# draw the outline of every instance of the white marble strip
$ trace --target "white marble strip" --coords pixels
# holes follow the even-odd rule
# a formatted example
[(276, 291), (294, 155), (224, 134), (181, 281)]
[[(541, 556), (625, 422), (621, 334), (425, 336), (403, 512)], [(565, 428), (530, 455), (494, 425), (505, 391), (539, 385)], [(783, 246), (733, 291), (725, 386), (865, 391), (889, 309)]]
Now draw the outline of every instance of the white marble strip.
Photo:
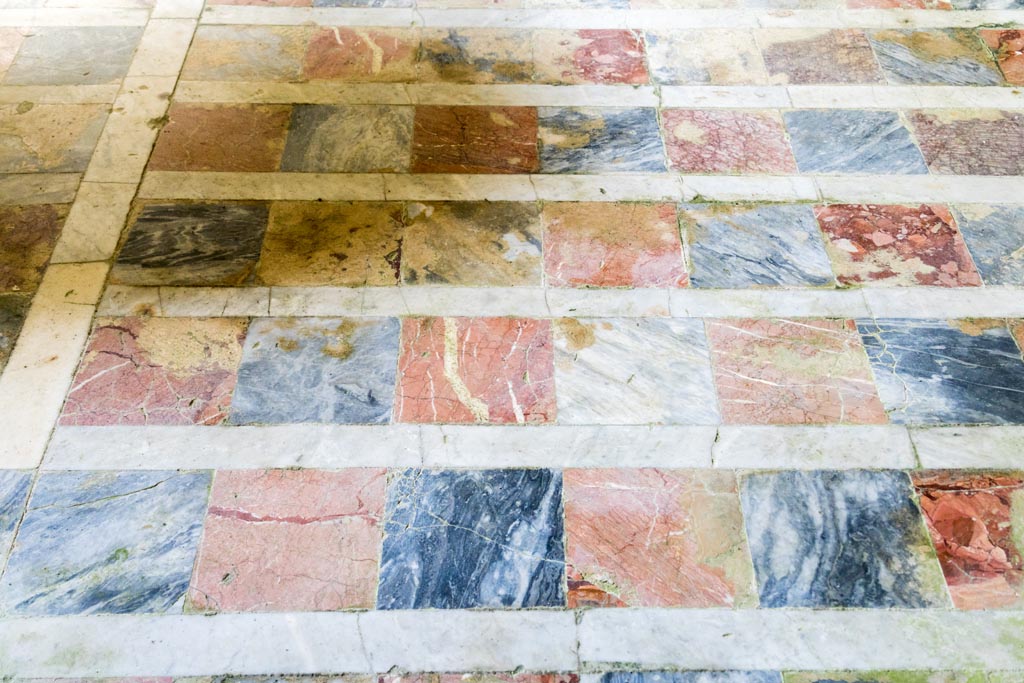
[(146, 24), (149, 16), (149, 9), (111, 8), (51, 8), (41, 9), (0, 9), (0, 26), (6, 27), (61, 26), (79, 27), (90, 26), (142, 26)]
[(17, 104), (23, 102), (29, 102), (40, 104), (108, 104), (113, 102), (119, 91), (119, 84), (106, 84), (102, 85), (76, 85), (54, 86), (13, 85), (0, 86), (0, 104)]
[(195, 19), (151, 19), (144, 30), (127, 75), (131, 77), (144, 76), (177, 76), (180, 70), (191, 42), (197, 23)]
[(26, 204), (69, 203), (73, 201), (81, 178), (80, 174), (70, 173), (47, 174), (43, 173), (29, 173), (24, 174), (0, 175), (0, 204)]
[(1016, 110), (1024, 108), (1024, 92), (1019, 88), (1007, 87), (935, 86), (887, 86), (865, 85), (804, 86), (792, 85), (786, 87), (791, 108), (865, 109), (939, 109), (978, 108)]
[(136, 185), (132, 183), (104, 183), (82, 182), (77, 197), (65, 221), (50, 261), (52, 263), (72, 263), (108, 260), (113, 256), (136, 190)]
[(828, 202), (866, 202), (883, 203), (920, 202), (957, 203), (1019, 203), (1024, 201), (1024, 177), (998, 176), (957, 176), (922, 175), (918, 176), (819, 176), (814, 178), (821, 198)]
[(153, 6), (151, 14), (151, 19), (166, 18), (199, 18), (205, 4), (205, 0), (157, 0)]
[(968, 427), (953, 427), (911, 428), (910, 433), (921, 467), (930, 468), (1004, 468), (1024, 471), (1024, 426), (1000, 426)]

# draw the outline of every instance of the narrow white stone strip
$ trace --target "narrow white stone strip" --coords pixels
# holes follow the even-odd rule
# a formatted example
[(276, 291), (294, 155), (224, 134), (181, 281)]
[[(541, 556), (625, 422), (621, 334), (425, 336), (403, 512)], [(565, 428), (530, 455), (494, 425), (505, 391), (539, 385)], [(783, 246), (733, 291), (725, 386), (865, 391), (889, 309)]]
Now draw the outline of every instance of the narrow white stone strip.
[(25, 204), (68, 203), (73, 202), (81, 176), (73, 173), (61, 174), (30, 174), (0, 175), (0, 204)]
[(935, 318), (1024, 317), (1024, 290), (1018, 287), (976, 287), (954, 288), (930, 287), (907, 287), (903, 288), (864, 288), (863, 293), (872, 317), (879, 318)]
[(648, 175), (640, 174), (624, 175), (535, 175), (531, 177), (538, 199), (550, 201), (624, 201), (628, 200), (649, 201), (677, 200), (683, 197), (683, 190), (678, 176), (667, 174)]
[(900, 426), (765, 426), (723, 425), (719, 430), (713, 451), (715, 467), (747, 469), (771, 468), (810, 469), (886, 468), (909, 469), (917, 466), (907, 428)]
[(177, 76), (186, 56), (197, 22), (193, 19), (152, 19), (147, 25), (141, 38), (127, 75), (131, 77), (146, 76)]
[(787, 88), (792, 108), (885, 109), (917, 109), (978, 108), (1012, 110), (1024, 109), (1024, 91), (1018, 88), (1005, 87), (953, 86), (888, 86), (866, 85), (806, 86), (794, 85)]
[(203, 10), (205, 0), (156, 0), (151, 13), (151, 19), (166, 18), (198, 18)]
[(169, 317), (182, 317), (195, 316), (199, 317), (266, 316), (270, 314), (270, 289), (266, 287), (235, 288), (193, 287), (160, 287), (159, 298), (162, 314)]
[(1024, 470), (1024, 426), (979, 426), (961, 427), (931, 427), (911, 428), (910, 433), (922, 468), (975, 468)]
[[(160, 291), (158, 287), (139, 287), (119, 285), (108, 285), (103, 293), (103, 297), (98, 306), (96, 315), (103, 316), (113, 316), (136, 315), (159, 316), (164, 315), (160, 300)], [(237, 289), (224, 290), (229, 293), (239, 293)]]
[(30, 468), (39, 464), (85, 343), (107, 271), (106, 263), (86, 264), (55, 264), (48, 268), (33, 300), (18, 340), (0, 380), (0, 412), (4, 417), (4, 426), (0, 433), (0, 468)]
[(149, 9), (103, 8), (41, 8), (39, 9), (0, 9), (0, 26), (10, 27), (59, 26), (81, 27), (88, 26), (142, 26), (147, 24)]
[(680, 176), (685, 198), (689, 201), (699, 201), (703, 199), (718, 201), (815, 201), (819, 196), (813, 177), (806, 176)]
[(200, 18), (202, 24), (296, 25), (311, 24), (334, 26), (357, 26), (408, 27), (422, 24), (416, 11), (410, 8), (342, 8), (268, 7), (218, 5), (212, 5), (205, 8)]
[(173, 172), (150, 172), (145, 175), (139, 190), (139, 197), (146, 199), (199, 199), (222, 200), (245, 199), (289, 200), (384, 200), (384, 180), (380, 174), (248, 173), (219, 172), (215, 173)]
[(52, 263), (69, 263), (107, 260), (113, 255), (126, 220), (136, 188), (135, 184), (119, 183), (103, 183), (83, 182), (73, 205), (64, 224), (50, 261)]
[(536, 190), (529, 175), (480, 174), (476, 175), (444, 174), (388, 174), (383, 176), (385, 198), (392, 200), (477, 200), (502, 201), (534, 201), (537, 197)]
[(662, 86), (660, 105), (664, 107), (689, 108), (756, 108), (760, 109), (789, 108), (791, 104), (789, 93), (785, 86), (719, 86), (697, 85), (695, 86)]
[(670, 291), (670, 312), (672, 317), (696, 317), (719, 318), (742, 317), (827, 317), (852, 318), (869, 316), (869, 311), (861, 290), (774, 289), (719, 290), (679, 289)]
[(918, 176), (819, 176), (815, 178), (821, 196), (825, 201), (844, 202), (889, 203), (913, 202), (970, 203), (1021, 203), (1024, 199), (1024, 177), (990, 176), (955, 176), (922, 175)]
[(592, 290), (568, 288), (548, 288), (547, 293), (548, 313), (552, 316), (581, 317), (667, 317), (670, 313), (670, 291), (663, 289), (604, 289)]
[(25, 85), (14, 85), (0, 86), (0, 104), (17, 104), (23, 102), (31, 102), (37, 104), (98, 104), (112, 103), (117, 96), (120, 86), (116, 84), (98, 85), (37, 86)]

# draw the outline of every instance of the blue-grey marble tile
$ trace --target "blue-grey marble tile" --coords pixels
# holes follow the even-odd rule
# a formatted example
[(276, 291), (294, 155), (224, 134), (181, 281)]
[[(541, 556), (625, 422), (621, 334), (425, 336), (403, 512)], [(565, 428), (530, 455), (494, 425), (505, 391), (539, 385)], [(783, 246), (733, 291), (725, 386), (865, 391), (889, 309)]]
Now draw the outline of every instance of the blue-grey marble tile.
[(30, 36), (26, 37), (4, 79), (4, 85), (71, 85), (100, 84), (118, 81), (125, 75), (142, 33), (143, 27), (41, 27), (32, 29)]
[(953, 208), (958, 225), (976, 266), (986, 284), (993, 285), (1024, 285), (1024, 207), (1017, 205), (967, 205)]
[(203, 472), (144, 472), (63, 472), (42, 474), (35, 487), (0, 586), (0, 602), (3, 612), (16, 615), (43, 616), (108, 613), (154, 613), (179, 611), (188, 585), (206, 511), (210, 474)]
[(974, 29), (935, 29), (926, 31), (902, 30), (880, 30), (869, 33), (869, 38), (877, 59), (890, 83), (925, 85), (1001, 85), (1003, 80), (997, 65)]
[(540, 146), (540, 169), (542, 173), (578, 173), (661, 172), (666, 170), (661, 138), (655, 110), (651, 108), (603, 109), (540, 107), (538, 111)]
[(762, 607), (871, 608), (917, 608), (946, 606), (945, 587), (937, 559), (932, 550), (906, 473), (891, 471), (848, 470), (844, 471), (789, 471), (749, 475), (742, 479), (741, 499)]
[(1024, 9), (1024, 0), (951, 0), (952, 8), (958, 10), (993, 10), (1016, 9)]
[(1024, 424), (1024, 362), (1019, 348), (1005, 325), (988, 326), (970, 321), (958, 323), (944, 320), (881, 319), (856, 321), (867, 351), (881, 399), (893, 422), (906, 424), (929, 423), (971, 423)]
[(603, 674), (601, 678), (601, 683), (782, 683), (782, 677), (780, 672), (772, 671), (655, 671), (633, 672), (617, 671)]
[(380, 105), (317, 105), (301, 104), (293, 107), (281, 168), (285, 171), (370, 173), (375, 172), (405, 172), (409, 170), (411, 151), (414, 112), (413, 107)]
[(274, 423), (387, 423), (390, 419), (394, 395), (399, 337), (399, 321), (392, 318), (339, 319), (295, 318), (255, 320), (248, 330), (229, 420), (235, 424)]
[(379, 609), (565, 606), (562, 491), (560, 471), (511, 469), (475, 471), (440, 471), (408, 470), (395, 476), (388, 488), (385, 528), (377, 603)]
[(926, 174), (927, 167), (920, 151), (915, 145), (896, 112), (851, 110), (800, 110), (785, 112), (784, 118), (800, 172), (813, 173), (900, 174)]
[(268, 207), (264, 204), (211, 204), (170, 203), (148, 205), (143, 208), (130, 229), (112, 270), (111, 279), (112, 283), (146, 286), (166, 285), (171, 286), (232, 286), (250, 283), (255, 270), (268, 220)]
[(32, 477), (32, 472), (11, 470), (0, 470), (0, 566), (2, 566), (13, 541), (15, 532), (22, 515), (28, 495)]
[(760, 286), (821, 286), (834, 284), (833, 274), (821, 234), (811, 206), (804, 205), (737, 205), (721, 206), (692, 204), (682, 206), (681, 220), (690, 255), (690, 281), (692, 286), (707, 288), (740, 288)]

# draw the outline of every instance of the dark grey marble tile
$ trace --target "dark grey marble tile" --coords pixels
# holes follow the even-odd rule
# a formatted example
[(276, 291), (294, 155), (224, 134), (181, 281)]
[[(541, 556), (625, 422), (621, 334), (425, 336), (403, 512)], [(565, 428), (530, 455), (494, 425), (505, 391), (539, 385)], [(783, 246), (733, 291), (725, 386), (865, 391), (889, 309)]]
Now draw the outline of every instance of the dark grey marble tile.
[(650, 108), (620, 109), (598, 109), (543, 107), (538, 109), (540, 148), (540, 172), (545, 173), (584, 173), (661, 172), (666, 170), (661, 138), (655, 110)]
[(414, 112), (413, 107), (381, 105), (300, 105), (294, 106), (281, 166), (282, 171), (369, 173), (374, 172), (405, 172), (409, 170)]
[(990, 285), (1024, 285), (1024, 206), (1014, 205), (966, 205), (953, 208), (958, 226), (984, 282)]
[(849, 110), (799, 110), (785, 112), (784, 118), (799, 169), (803, 173), (880, 174), (926, 174), (927, 170), (922, 154), (915, 145), (896, 112)]
[(15, 294), (0, 294), (0, 372), (1, 374), (9, 359), (21, 330), (30, 302), (30, 296)]
[(897, 84), (940, 85), (1002, 85), (1003, 78), (995, 62), (974, 29), (932, 29), (925, 31), (903, 30), (884, 30), (869, 32), (869, 38), (877, 59), (889, 82)]
[(142, 27), (127, 26), (123, 27), (41, 27), (32, 29), (30, 35), (26, 37), (4, 79), (4, 85), (80, 85), (116, 82), (126, 74), (133, 55), (143, 31)]

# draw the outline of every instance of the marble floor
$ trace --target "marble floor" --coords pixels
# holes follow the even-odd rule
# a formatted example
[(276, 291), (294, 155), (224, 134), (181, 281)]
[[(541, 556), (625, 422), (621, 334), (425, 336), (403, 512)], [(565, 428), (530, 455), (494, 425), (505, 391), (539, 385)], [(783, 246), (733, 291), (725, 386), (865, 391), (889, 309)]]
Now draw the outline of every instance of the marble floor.
[(0, 0), (0, 681), (169, 683), (1024, 683), (1024, 0)]

